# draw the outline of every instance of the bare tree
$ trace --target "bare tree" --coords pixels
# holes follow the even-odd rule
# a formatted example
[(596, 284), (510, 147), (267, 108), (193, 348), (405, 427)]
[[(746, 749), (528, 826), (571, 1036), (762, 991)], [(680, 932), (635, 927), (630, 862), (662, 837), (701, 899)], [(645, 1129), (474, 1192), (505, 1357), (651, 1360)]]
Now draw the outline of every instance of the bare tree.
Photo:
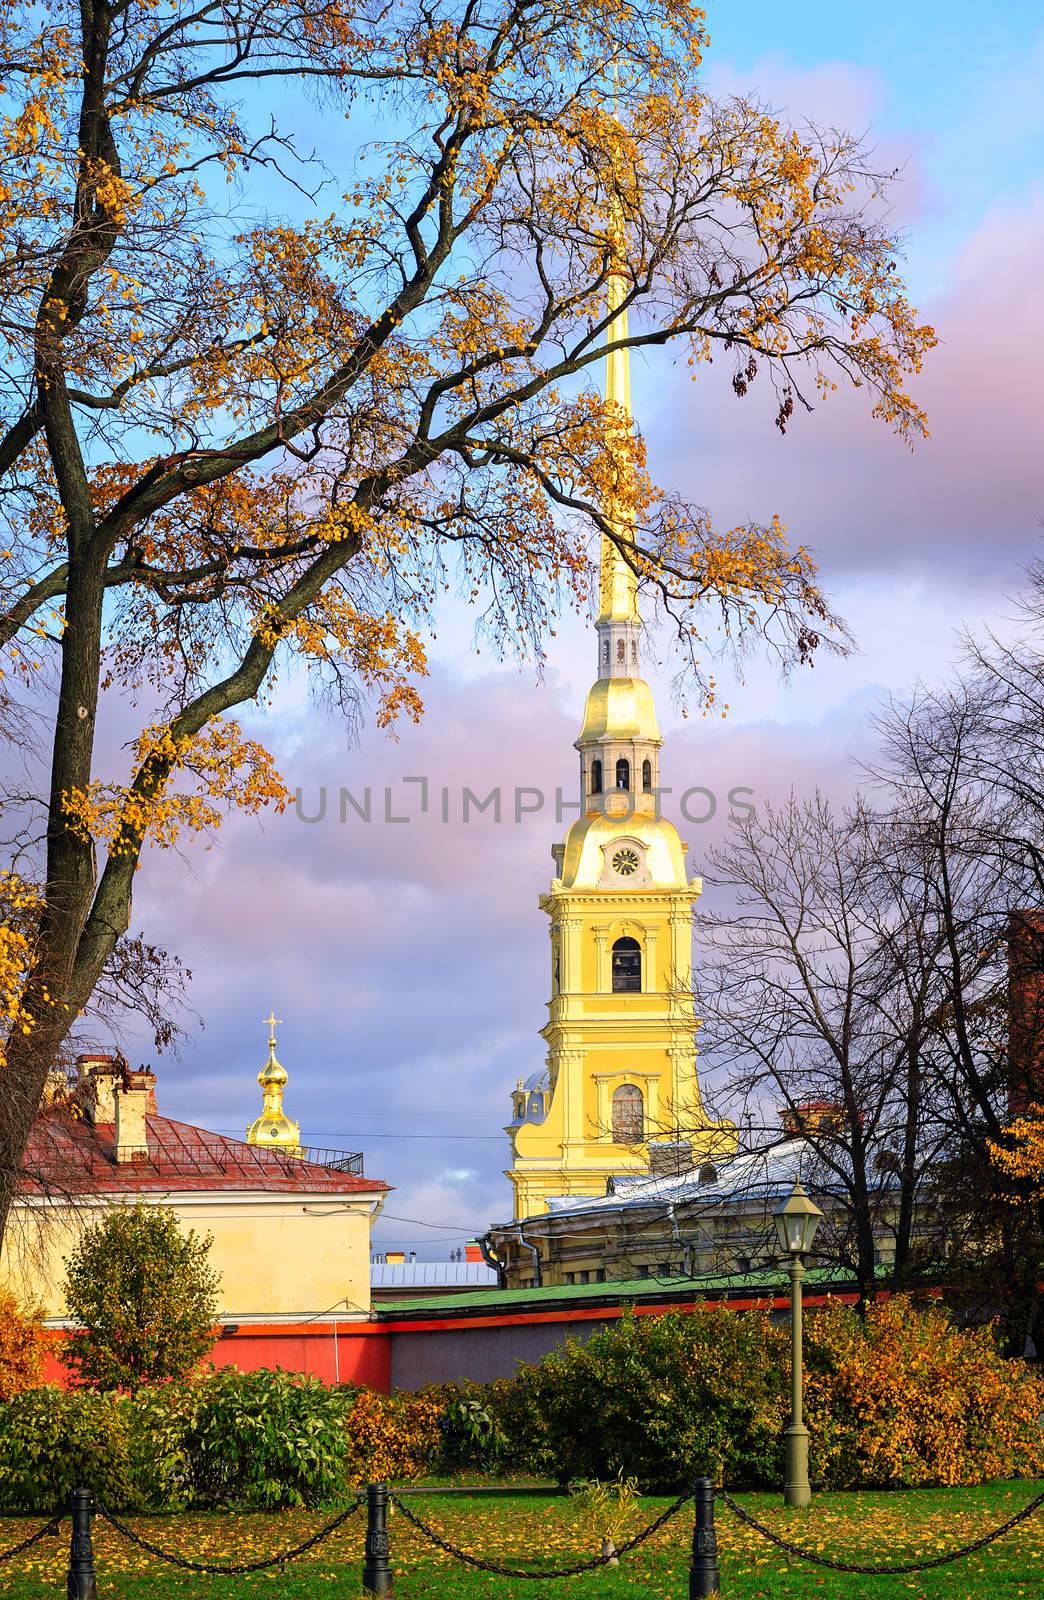
[(793, 795), (781, 808), (767, 805), (735, 821), (728, 841), (712, 856), (709, 878), (732, 903), (732, 909), (706, 914), (699, 925), (705, 945), (695, 969), (703, 1061), (723, 1073), (748, 1122), (762, 1123), (769, 1108), (782, 1107), (784, 1123), (808, 1143), (810, 1180), (832, 1200), (819, 1249), (851, 1269), (864, 1299), (875, 1292), (882, 1236), (892, 1236), (893, 1275), (900, 1280), (913, 1269), (915, 1222), (923, 1223), (923, 1178), (937, 1152), (926, 1123), (922, 1041), (926, 1013), (931, 1009), (930, 962), (920, 959), (934, 940), (922, 886), (908, 874), (896, 846), (895, 817), (877, 817), (861, 806), (839, 813), (819, 794), (803, 802)]

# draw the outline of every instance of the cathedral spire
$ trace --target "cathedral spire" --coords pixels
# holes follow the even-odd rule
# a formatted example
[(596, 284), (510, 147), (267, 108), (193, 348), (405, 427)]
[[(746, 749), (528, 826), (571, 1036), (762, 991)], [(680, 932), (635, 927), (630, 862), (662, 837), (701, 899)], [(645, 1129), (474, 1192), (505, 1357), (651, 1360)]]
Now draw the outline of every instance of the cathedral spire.
[[(603, 533), (600, 550), (599, 663), (605, 666), (605, 652), (602, 640), (603, 624), (620, 623), (637, 628), (640, 622), (637, 607), (637, 583), (635, 573), (611, 538)], [(610, 200), (609, 239), (612, 261), (608, 282), (608, 322), (607, 339), (610, 345), (627, 340), (629, 329), (627, 310), (626, 231), (622, 207), (615, 193)], [(629, 443), (633, 434), (629, 350), (625, 346), (608, 352), (605, 398), (613, 418), (609, 442), (612, 447), (612, 432)], [(618, 536), (633, 541), (633, 514), (610, 502), (603, 509)], [(618, 67), (615, 58), (612, 64), (613, 107), (614, 121), (618, 116)], [(631, 656), (628, 639), (627, 656)]]
[[(636, 575), (614, 541), (603, 533), (600, 554), (600, 591), (599, 626), (610, 623), (639, 624)], [(610, 432), (628, 439), (633, 431), (629, 351), (626, 346), (610, 350), (607, 360), (605, 399), (611, 415)], [(606, 337), (611, 345), (628, 339), (629, 328), (626, 304), (626, 281), (622, 263), (625, 245), (622, 221), (615, 206), (611, 234), (615, 260), (608, 282), (608, 309), (611, 316)], [(611, 501), (604, 509), (619, 538), (633, 539), (633, 517)]]

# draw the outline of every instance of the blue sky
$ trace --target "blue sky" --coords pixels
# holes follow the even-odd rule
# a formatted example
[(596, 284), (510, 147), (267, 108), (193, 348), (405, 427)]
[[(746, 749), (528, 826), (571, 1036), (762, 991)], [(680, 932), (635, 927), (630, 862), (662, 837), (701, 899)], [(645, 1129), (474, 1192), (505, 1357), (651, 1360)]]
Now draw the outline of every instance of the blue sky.
[[(840, 399), (781, 438), (755, 395), (741, 404), (711, 376), (692, 387), (673, 370), (647, 365), (636, 370), (636, 401), (656, 474), (731, 522), (779, 514), (794, 534), (817, 548), (827, 586), (858, 635), (860, 654), (780, 684), (767, 667), (753, 662), (744, 684), (727, 684), (728, 721), (680, 720), (671, 713), (668, 672), (653, 673), (665, 730), (667, 780), (724, 795), (737, 784), (769, 796), (818, 784), (842, 799), (855, 784), (852, 760), (872, 748), (867, 718), (881, 696), (948, 671), (959, 625), (1006, 627), (1022, 566), (1038, 549), (1044, 498), (1040, 461), (1044, 311), (1037, 305), (1044, 240), (1044, 19), (1039, 4), (810, 4), (790, 9), (755, 1), (710, 7), (707, 79), (716, 90), (753, 89), (790, 114), (867, 129), (888, 165), (903, 168), (895, 209), (906, 231), (912, 296), (936, 324), (942, 341), (923, 378), (934, 437), (911, 455), (868, 418), (865, 404)], [(548, 810), (515, 822), (443, 823), (434, 810), (404, 823), (232, 819), (212, 849), (145, 864), (136, 898), (137, 921), (194, 970), (188, 1042), (179, 1060), (158, 1060), (162, 1109), (204, 1125), (238, 1133), (256, 1113), (268, 1007), (284, 1019), (279, 1052), (290, 1073), (288, 1104), (308, 1143), (365, 1150), (368, 1169), (396, 1186), (378, 1235), (435, 1256), (509, 1211), (503, 1127), (515, 1078), (541, 1065), (548, 940), (536, 897), (550, 878), (550, 846), (563, 832)], [(573, 742), (595, 658), (583, 625), (567, 623), (554, 645), (544, 680), (475, 652), (469, 615), (451, 603), (438, 630), (425, 724), (394, 742), (366, 727), (357, 746), (288, 678), (263, 735), (311, 814), (325, 785), (332, 814), (339, 785), (373, 790), (378, 816), (388, 785), (394, 814), (419, 790), (402, 788), (403, 776), (428, 775), (434, 788), (472, 788), (576, 787)], [(720, 827), (723, 804), (714, 819), (684, 828), (695, 872)]]

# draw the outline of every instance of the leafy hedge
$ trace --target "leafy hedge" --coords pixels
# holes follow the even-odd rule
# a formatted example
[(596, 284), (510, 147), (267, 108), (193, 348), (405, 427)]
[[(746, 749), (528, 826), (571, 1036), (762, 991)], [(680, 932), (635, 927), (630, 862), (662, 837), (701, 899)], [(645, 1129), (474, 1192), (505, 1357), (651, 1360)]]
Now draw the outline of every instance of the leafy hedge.
[[(759, 1311), (741, 1313), (696, 1304), (690, 1311), (655, 1317), (631, 1317), (581, 1343), (570, 1342), (505, 1385), (490, 1385), (484, 1392), (503, 1461), (567, 1481), (632, 1477), (644, 1487), (676, 1491), (700, 1471), (744, 1488), (779, 1484), (783, 1474), (783, 1432), (789, 1416), (790, 1330)], [(830, 1488), (971, 1484), (1013, 1474), (1044, 1475), (1044, 1380), (1025, 1365), (999, 1356), (989, 1330), (959, 1331), (940, 1308), (919, 1309), (898, 1296), (875, 1306), (862, 1322), (853, 1310), (834, 1301), (807, 1316), (805, 1327), (806, 1403), (812, 1480)]]
[[(41, 1387), (14, 1394), (0, 1404), (0, 1512), (50, 1513), (76, 1484), (87, 1484), (113, 1509), (325, 1507), (366, 1481), (409, 1478), (428, 1471), (520, 1470), (569, 1482), (635, 1479), (641, 1487), (674, 1490), (705, 1470), (741, 1487), (779, 1484), (789, 1389), (789, 1331), (759, 1311), (741, 1313), (698, 1305), (683, 1314), (625, 1318), (583, 1343), (570, 1342), (515, 1377), (484, 1386), (467, 1383), (390, 1397), (277, 1371), (225, 1369), (185, 1382), (140, 1389), (134, 1397)], [(1044, 1381), (1022, 1364), (998, 1356), (988, 1331), (958, 1332), (940, 1309), (921, 1311), (899, 1297), (873, 1308), (865, 1322), (835, 1302), (806, 1320), (806, 1389), (813, 1480), (830, 1487), (969, 1484), (1007, 1475), (1044, 1475)]]
[(245, 1373), (227, 1367), (192, 1381), (139, 1389), (134, 1397), (45, 1386), (21, 1393), (0, 1406), (0, 1512), (47, 1513), (67, 1501), (70, 1488), (87, 1484), (113, 1509), (146, 1511), (172, 1509), (323, 1507), (342, 1500), (349, 1487), (381, 1477), (413, 1477), (434, 1454), (438, 1445), (437, 1408), (431, 1400), (381, 1396), (347, 1386), (330, 1389), (316, 1379), (266, 1369)]

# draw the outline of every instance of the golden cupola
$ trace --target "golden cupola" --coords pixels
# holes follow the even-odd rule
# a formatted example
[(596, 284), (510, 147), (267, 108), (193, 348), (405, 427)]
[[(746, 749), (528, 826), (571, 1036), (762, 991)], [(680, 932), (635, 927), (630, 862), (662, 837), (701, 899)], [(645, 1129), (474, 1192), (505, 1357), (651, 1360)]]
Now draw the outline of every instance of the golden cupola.
[(263, 1104), (261, 1114), (247, 1127), (246, 1138), (248, 1143), (296, 1155), (301, 1154), (300, 1125), (286, 1115), (283, 1106), (283, 1095), (288, 1079), (287, 1072), (275, 1054), (276, 1042), (275, 1031), (278, 1021), (272, 1012), (266, 1022), (269, 1029), (268, 1058), (258, 1075), (258, 1082), (262, 1090)]

